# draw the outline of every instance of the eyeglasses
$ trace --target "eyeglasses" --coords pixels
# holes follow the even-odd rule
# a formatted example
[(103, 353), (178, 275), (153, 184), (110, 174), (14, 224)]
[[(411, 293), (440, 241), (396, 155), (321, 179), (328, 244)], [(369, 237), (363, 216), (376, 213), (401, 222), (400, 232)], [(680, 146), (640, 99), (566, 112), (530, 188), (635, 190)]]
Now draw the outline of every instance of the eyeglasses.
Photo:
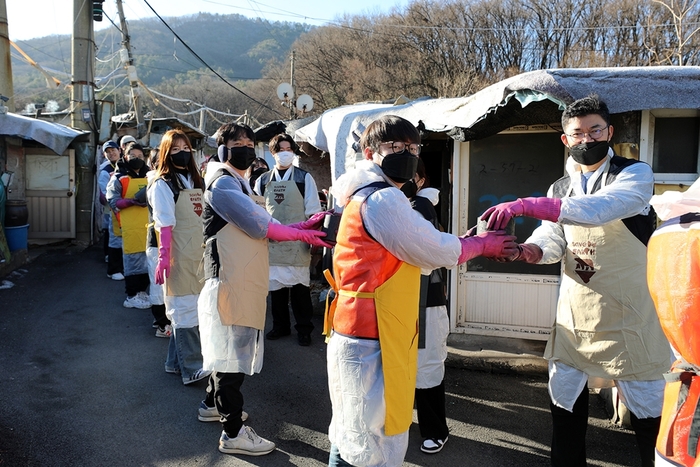
[(380, 145), (390, 145), (393, 153), (395, 154), (399, 154), (403, 153), (406, 149), (413, 155), (417, 156), (421, 153), (422, 144), (389, 141), (387, 142), (380, 143)]
[(570, 134), (564, 134), (567, 136), (576, 140), (583, 140), (586, 136), (586, 135), (595, 140), (601, 137), (603, 133), (609, 126), (609, 125), (603, 128), (594, 129), (587, 132), (577, 132)]

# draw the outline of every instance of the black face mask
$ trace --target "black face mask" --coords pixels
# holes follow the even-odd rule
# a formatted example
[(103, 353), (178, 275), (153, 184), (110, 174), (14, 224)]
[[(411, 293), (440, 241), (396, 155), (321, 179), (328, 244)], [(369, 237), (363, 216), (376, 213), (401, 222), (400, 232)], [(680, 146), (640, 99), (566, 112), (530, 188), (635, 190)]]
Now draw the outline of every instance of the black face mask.
[(576, 162), (582, 165), (590, 166), (599, 162), (608, 154), (609, 144), (607, 141), (594, 141), (587, 143), (583, 143), (569, 148), (569, 153), (574, 160)]
[(397, 183), (404, 183), (413, 179), (416, 173), (418, 162), (418, 157), (405, 150), (401, 154), (393, 153), (384, 157), (381, 167), (385, 175)]
[(249, 168), (256, 159), (256, 154), (254, 148), (244, 147), (230, 147), (231, 159), (231, 164), (237, 169), (241, 170), (245, 170)]
[(140, 171), (143, 167), (145, 163), (144, 161), (138, 158), (134, 158), (127, 161), (128, 167), (134, 171), (134, 172), (139, 173)]
[(179, 152), (171, 154), (171, 159), (173, 164), (177, 167), (187, 167), (190, 161), (191, 157), (191, 151), (179, 151)]
[(256, 159), (255, 149), (247, 147), (236, 147), (228, 148), (222, 144), (218, 149), (218, 154), (220, 162), (225, 162), (230, 159), (231, 164), (237, 169), (242, 170), (248, 169)]
[(401, 191), (405, 194), (407, 198), (412, 199), (417, 194), (418, 188), (416, 184), (412, 178), (411, 180), (409, 180), (401, 187)]

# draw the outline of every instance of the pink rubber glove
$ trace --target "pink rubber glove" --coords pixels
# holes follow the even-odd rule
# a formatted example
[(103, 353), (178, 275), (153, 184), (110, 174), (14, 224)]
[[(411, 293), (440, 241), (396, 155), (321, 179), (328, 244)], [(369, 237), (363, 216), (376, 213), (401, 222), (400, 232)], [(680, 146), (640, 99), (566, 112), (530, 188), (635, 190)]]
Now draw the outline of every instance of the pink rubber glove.
[(277, 241), (301, 241), (314, 246), (320, 246), (328, 248), (334, 247), (321, 239), (326, 236), (326, 233), (316, 230), (301, 230), (285, 225), (273, 223), (272, 222), (268, 224), (268, 231), (266, 235), (266, 238)]
[(296, 229), (307, 230), (318, 230), (322, 227), (326, 214), (331, 214), (335, 211), (331, 210), (329, 211), (324, 211), (314, 214), (308, 219), (305, 221), (293, 224), (289, 224), (288, 226)]
[(166, 277), (170, 275), (171, 265), (171, 253), (172, 231), (172, 226), (168, 226), (160, 228), (160, 242), (158, 258), (155, 273), (155, 283), (160, 285), (164, 283)]
[(120, 198), (122, 199), (118, 199), (116, 203), (117, 209), (121, 210), (124, 209), (129, 208), (132, 206), (140, 206), (142, 207), (146, 205), (141, 203), (132, 198)]
[(532, 264), (538, 264), (544, 254), (541, 249), (536, 245), (532, 244), (518, 244), (516, 252), (508, 256), (504, 256), (491, 259), (497, 262), (509, 262), (520, 261)]
[(483, 256), (487, 258), (509, 256), (516, 254), (518, 250), (515, 242), (516, 236), (506, 235), (505, 231), (490, 231), (469, 237), (459, 237), (462, 248), (458, 263), (461, 264), (478, 256)]
[(540, 262), (543, 256), (543, 252), (539, 246), (532, 244), (519, 244), (518, 247), (519, 252), (518, 256), (513, 259), (513, 261), (522, 261), (531, 264), (536, 264)]
[(557, 198), (539, 197), (530, 197), (528, 198), (520, 198), (514, 201), (502, 203), (492, 207), (485, 211), (480, 219), (484, 220), (488, 219), (488, 224), (487, 228), (490, 230), (497, 230), (504, 229), (512, 217), (525, 216), (547, 221), (556, 222), (559, 217), (561, 209), (561, 199)]

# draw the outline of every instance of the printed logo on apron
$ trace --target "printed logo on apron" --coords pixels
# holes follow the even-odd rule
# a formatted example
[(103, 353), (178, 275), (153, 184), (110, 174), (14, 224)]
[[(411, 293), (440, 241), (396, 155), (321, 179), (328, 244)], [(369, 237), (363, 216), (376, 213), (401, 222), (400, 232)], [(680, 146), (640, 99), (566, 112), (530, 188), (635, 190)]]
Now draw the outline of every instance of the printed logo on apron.
[(571, 241), (571, 252), (575, 263), (574, 268), (574, 272), (580, 277), (583, 282), (587, 284), (595, 273), (594, 260), (596, 256), (596, 252), (597, 242), (589, 240), (584, 240), (580, 241)]
[(278, 204), (282, 204), (285, 200), (285, 187), (283, 186), (274, 186), (273, 189), (274, 197), (274, 201)]
[(196, 193), (192, 192), (190, 193), (189, 193), (191, 204), (192, 202), (193, 210), (200, 218), (203, 212), (202, 197), (201, 193)]

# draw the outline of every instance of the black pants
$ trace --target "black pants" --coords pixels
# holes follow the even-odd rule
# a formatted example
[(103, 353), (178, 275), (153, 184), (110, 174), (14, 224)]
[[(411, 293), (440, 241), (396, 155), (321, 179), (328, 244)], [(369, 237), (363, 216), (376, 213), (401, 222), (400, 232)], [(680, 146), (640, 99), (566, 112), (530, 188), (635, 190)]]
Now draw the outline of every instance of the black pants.
[(660, 428), (661, 417), (640, 419), (630, 412), (631, 418), (631, 424), (635, 432), (638, 447), (642, 461), (642, 467), (654, 467), (655, 463), (655, 449), (656, 441)]
[(108, 255), (107, 274), (112, 275), (118, 273), (123, 273), (123, 263), (122, 248), (113, 248), (109, 247), (108, 250)]
[[(166, 309), (164, 304), (152, 304), (151, 309), (154, 319), (154, 324), (161, 328), (171, 324), (170, 320), (166, 317)], [(211, 408), (214, 405), (210, 405)]]
[(291, 297), (291, 305), (296, 323), (295, 328), (300, 335), (310, 335), (314, 328), (311, 321), (313, 313), (313, 307), (311, 299), (309, 287), (301, 284), (297, 284), (290, 288), (284, 288), (270, 292), (271, 300), (271, 309), (273, 321), (273, 328), (282, 331), (290, 330), (291, 326), (290, 322), (289, 309), (290, 295)]
[(108, 229), (102, 229), (102, 234), (103, 248), (103, 252), (105, 256), (108, 256), (109, 252), (109, 245), (108, 247), (109, 241), (109, 233)]
[(552, 416), (553, 428), (551, 451), (551, 461), (553, 467), (586, 467), (585, 438), (588, 424), (589, 404), (589, 393), (587, 384), (577, 399), (571, 412), (556, 406), (550, 400), (550, 408)]
[[(550, 403), (550, 408), (552, 413), (553, 425), (552, 448), (551, 457), (552, 465), (556, 467), (586, 467), (585, 439), (588, 423), (588, 389), (587, 384), (573, 406), (573, 412), (569, 412)], [(654, 467), (655, 444), (660, 425), (660, 417), (640, 419), (631, 413), (631, 423), (634, 430), (643, 467)]]
[(441, 439), (443, 440), (447, 438), (449, 431), (447, 426), (445, 410), (445, 389), (443, 380), (439, 385), (431, 388), (423, 389), (416, 389), (415, 394), (416, 406), (420, 433), (423, 438)]
[(236, 438), (243, 424), (241, 418), (244, 400), (240, 389), (243, 383), (245, 374), (241, 373), (226, 373), (214, 371), (209, 378), (205, 402), (208, 407), (216, 406), (218, 411), (221, 416), (224, 430), (230, 438)]
[(148, 288), (150, 282), (148, 273), (147, 273), (125, 276), (125, 291), (127, 296), (130, 297), (136, 296), (135, 295), (140, 292), (145, 292)]

